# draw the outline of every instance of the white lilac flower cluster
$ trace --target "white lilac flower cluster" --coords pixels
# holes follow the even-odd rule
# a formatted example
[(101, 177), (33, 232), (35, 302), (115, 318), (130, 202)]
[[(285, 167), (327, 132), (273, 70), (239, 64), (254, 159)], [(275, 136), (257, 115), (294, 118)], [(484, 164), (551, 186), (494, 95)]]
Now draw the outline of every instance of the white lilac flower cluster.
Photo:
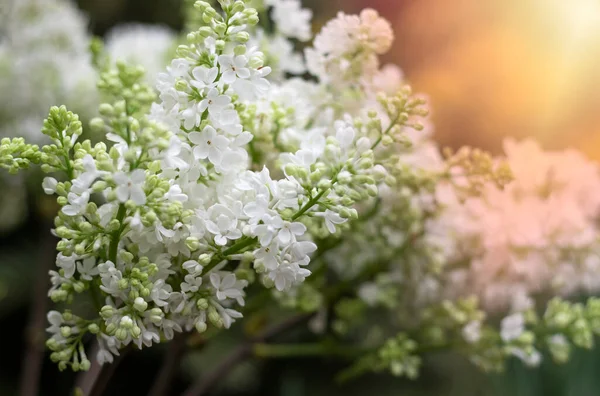
[[(52, 105), (61, 103), (78, 113), (83, 120), (91, 118), (97, 109), (99, 98), (96, 82), (98, 77), (89, 48), (92, 42), (88, 29), (88, 20), (71, 0), (5, 0), (0, 9), (0, 98), (3, 104), (0, 110), (0, 136), (24, 136), (29, 142), (45, 143), (44, 136), (39, 133), (43, 119)], [(114, 59), (121, 59), (130, 63), (143, 65), (147, 72), (148, 82), (153, 84), (157, 74), (164, 69), (176, 47), (176, 34), (166, 28), (137, 24), (114, 27), (107, 35), (106, 44), (108, 53)], [(0, 224), (0, 232), (9, 232), (26, 217), (27, 209), (27, 187), (22, 177), (0, 181), (8, 193), (0, 194), (2, 213)]]
[[(0, 166), (14, 173), (35, 163), (52, 176), (44, 179), (43, 192), (56, 196), (60, 209), (53, 231), (60, 239), (49, 297), (59, 303), (88, 302), (92, 312), (52, 311), (48, 314), (51, 357), (62, 369), (86, 370), (91, 366), (83, 345), (92, 337), (97, 341), (99, 363), (111, 362), (130, 343), (140, 348), (171, 340), (176, 333), (225, 329), (243, 317), (246, 300), (254, 301), (253, 286), (261, 286), (281, 305), (316, 314), (312, 323), (315, 331), (329, 323), (345, 346), (367, 351), (342, 376), (346, 378), (367, 371), (388, 370), (397, 375), (417, 376), (424, 351), (457, 348), (486, 370), (500, 369), (507, 358), (515, 355), (529, 364), (538, 364), (544, 346), (558, 362), (567, 360), (571, 346), (591, 347), (600, 330), (600, 303), (595, 298), (581, 305), (546, 296), (597, 290), (599, 181), (598, 167), (574, 152), (545, 154), (533, 142), (506, 142), (506, 158), (496, 159), (478, 150), (465, 149), (444, 158), (431, 136), (432, 127), (421, 120), (427, 113), (423, 99), (413, 96), (397, 66), (381, 66), (378, 58), (392, 46), (393, 34), (390, 25), (372, 9), (357, 15), (340, 14), (323, 28), (303, 54), (294, 51), (294, 43), (311, 39), (310, 14), (297, 0), (268, 0), (254, 2), (222, 0), (215, 2), (196, 1), (188, 11), (186, 43), (178, 47), (165, 72), (156, 72), (173, 40), (166, 31), (154, 31), (151, 45), (140, 27), (110, 33), (105, 54), (95, 45), (93, 54), (100, 76), (98, 87), (105, 100), (89, 128), (106, 139), (96, 144), (81, 139), (83, 128), (78, 116), (63, 107), (53, 107), (41, 131), (51, 143), (40, 148), (20, 138), (1, 140)], [(533, 303), (534, 297), (548, 303), (542, 314)], [(149, 77), (135, 63), (151, 62)], [(286, 76), (306, 72), (313, 76), (306, 80)], [(499, 326), (487, 317), (507, 314)], [(385, 321), (373, 316), (385, 312)], [(506, 167), (514, 169), (514, 181)]]
[[(89, 50), (91, 38), (88, 28), (88, 20), (71, 0), (7, 0), (2, 6), (0, 40), (0, 93), (3, 105), (0, 111), (0, 135), (5, 136), (17, 135), (26, 137), (29, 141), (42, 142), (39, 132), (42, 120), (51, 106), (57, 103), (66, 104), (84, 118), (91, 118), (98, 104), (98, 92), (96, 88), (97, 74), (92, 63), (92, 55)], [(163, 70), (176, 46), (175, 33), (163, 27), (138, 24), (116, 26), (106, 35), (107, 50), (113, 58), (145, 66), (149, 80), (152, 84), (158, 72)]]
[[(247, 44), (249, 48), (256, 47), (264, 54), (265, 62), (272, 69), (267, 78), (271, 81), (283, 81), (286, 74), (300, 75), (306, 72), (304, 57), (296, 48), (298, 42), (308, 42), (312, 37), (312, 10), (302, 7), (301, 0), (260, 0), (252, 2), (260, 17), (260, 23), (249, 28), (250, 37)], [(203, 24), (202, 17), (195, 12), (193, 8), (194, 0), (188, 0), (184, 9), (184, 15), (186, 19), (186, 30), (191, 31), (195, 30)], [(213, 0), (208, 4), (213, 4), (217, 2)]]
[[(43, 189), (48, 194), (56, 194), (61, 210), (55, 221), (55, 234), (61, 238), (49, 296), (56, 302), (69, 302), (89, 296), (96, 306), (97, 316), (87, 320), (69, 311), (49, 313), (51, 337), (47, 343), (59, 368), (87, 369), (90, 364), (83, 347), (86, 334), (94, 334), (99, 344), (98, 361), (111, 361), (123, 346), (133, 343), (139, 348), (172, 339), (175, 332), (228, 327), (242, 316), (246, 287), (256, 280), (283, 293), (308, 278), (310, 255), (317, 248), (312, 238), (335, 233), (358, 215), (355, 206), (378, 194), (378, 185), (386, 178), (390, 152), (377, 150), (399, 136), (402, 128), (419, 127), (414, 118), (424, 114), (423, 100), (412, 98), (407, 90), (378, 98), (382, 118), (373, 110), (366, 116), (327, 119), (314, 115), (314, 121), (294, 131), (296, 140), (280, 146), (271, 162), (257, 161), (268, 154), (252, 144), (256, 125), (250, 121), (260, 106), (278, 107), (274, 104), (285, 87), (272, 87), (266, 78), (271, 71), (260, 51), (245, 44), (251, 39), (247, 29), (259, 23), (258, 13), (241, 1), (222, 1), (218, 9), (201, 0), (194, 5), (204, 24), (187, 36), (188, 44), (177, 48), (177, 57), (157, 80), (158, 102), (151, 88), (143, 83), (143, 70), (120, 62), (101, 71), (99, 87), (109, 102), (99, 105), (100, 116), (92, 120), (91, 128), (106, 135), (107, 142), (78, 141), (83, 129), (78, 117), (64, 108), (53, 107), (42, 131), (53, 143), (39, 149), (18, 139), (2, 141), (2, 165), (12, 171), (40, 162), (43, 172), (59, 172), (64, 176), (44, 178)], [(261, 120), (283, 129), (297, 116), (288, 111), (261, 112)]]
[[(97, 106), (97, 96), (95, 88), (96, 74), (91, 65), (88, 49), (87, 19), (69, 1), (55, 0), (5, 0), (0, 7), (0, 103), (0, 136), (22, 136), (33, 142), (43, 142), (43, 135), (39, 134), (43, 119), (51, 105), (58, 103), (67, 103), (84, 116), (91, 114), (91, 110)], [(7, 180), (3, 177), (0, 182), (4, 187), (0, 199), (2, 206), (0, 229), (3, 233), (10, 231), (27, 216), (27, 187), (23, 177)]]
[(97, 97), (95, 88), (96, 74), (90, 62), (89, 37), (87, 30), (87, 20), (83, 15), (70, 1), (54, 0), (8, 0), (3, 6), (2, 32), (0, 34), (0, 83), (3, 107), (0, 111), (0, 128), (3, 136), (17, 135), (26, 137), (31, 141), (40, 142), (41, 121), (51, 105), (58, 103), (67, 103), (83, 115), (88, 115), (97, 105)]

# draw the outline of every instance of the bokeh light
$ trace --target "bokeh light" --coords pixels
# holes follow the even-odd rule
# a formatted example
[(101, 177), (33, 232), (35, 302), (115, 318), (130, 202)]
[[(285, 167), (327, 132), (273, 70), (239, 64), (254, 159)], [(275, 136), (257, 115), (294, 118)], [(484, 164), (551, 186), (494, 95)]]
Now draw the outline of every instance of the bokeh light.
[[(575, 147), (594, 158), (600, 158), (600, 72), (600, 2), (596, 0), (530, 0), (514, 1), (492, 0), (487, 1), (469, 0), (448, 1), (443, 0), (399, 1), (350, 0), (328, 2), (327, 7), (353, 12), (367, 6), (375, 8), (392, 21), (397, 37), (394, 48), (387, 59), (402, 66), (408, 79), (418, 91), (426, 93), (430, 98), (437, 137), (442, 144), (453, 146), (470, 144), (498, 152), (503, 136), (535, 136), (547, 148)], [(326, 18), (325, 13), (318, 13), (320, 18)]]

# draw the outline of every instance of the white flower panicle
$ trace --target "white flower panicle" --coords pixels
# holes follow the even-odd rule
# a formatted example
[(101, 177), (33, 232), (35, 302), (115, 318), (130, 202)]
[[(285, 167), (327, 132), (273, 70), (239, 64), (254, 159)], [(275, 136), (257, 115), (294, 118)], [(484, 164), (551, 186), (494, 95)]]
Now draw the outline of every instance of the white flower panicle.
[[(306, 71), (305, 59), (300, 52), (296, 50), (296, 43), (309, 41), (312, 37), (312, 11), (307, 8), (302, 8), (302, 0), (260, 0), (251, 2), (261, 16), (260, 24), (249, 26), (246, 29), (250, 35), (247, 48), (259, 50), (264, 54), (265, 62), (272, 70), (268, 75), (268, 79), (272, 81), (283, 81), (286, 74), (300, 75)], [(197, 13), (193, 7), (195, 0), (187, 0), (184, 12), (186, 19), (186, 27), (188, 31), (195, 31), (203, 25), (202, 15)]]
[(15, 134), (26, 137), (31, 141), (40, 142), (41, 121), (51, 105), (58, 103), (67, 103), (84, 116), (92, 114), (97, 104), (97, 97), (95, 88), (96, 74), (92, 66), (89, 51), (89, 35), (87, 31), (87, 20), (71, 1), (47, 0), (7, 0), (3, 6), (8, 13), (3, 21), (2, 32), (0, 39), (0, 68), (3, 77), (0, 85), (3, 105), (0, 111), (0, 122), (3, 136), (11, 136)]
[[(70, 0), (3, 0), (0, 10), (0, 103), (0, 136), (24, 136), (31, 142), (46, 142), (40, 132), (43, 119), (51, 105), (58, 103), (66, 103), (84, 117), (90, 116), (97, 107), (97, 93), (95, 87), (97, 75), (92, 66), (88, 49), (89, 39), (87, 19)], [(2, 211), (0, 230), (9, 231), (25, 218), (28, 189), (23, 177), (0, 181), (7, 187), (0, 196)]]
[[(98, 345), (97, 362), (108, 363), (126, 346), (146, 347), (173, 339), (176, 333), (228, 329), (255, 305), (254, 291), (262, 289), (281, 306), (314, 313), (313, 329), (324, 330), (325, 317), (340, 340), (369, 351), (350, 368), (348, 375), (385, 370), (412, 378), (418, 374), (421, 349), (456, 346), (484, 370), (500, 369), (505, 359), (513, 355), (534, 366), (541, 360), (540, 346), (547, 346), (555, 360), (566, 361), (571, 345), (591, 347), (594, 334), (600, 334), (600, 301), (591, 298), (586, 305), (553, 299), (540, 316), (534, 302), (540, 295), (598, 291), (600, 186), (599, 167), (575, 152), (545, 153), (531, 141), (505, 143), (506, 158), (493, 158), (483, 151), (465, 148), (444, 158), (432, 138), (432, 126), (421, 121), (428, 112), (423, 99), (412, 94), (397, 66), (380, 66), (379, 56), (392, 48), (393, 35), (390, 24), (369, 8), (358, 15), (339, 14), (323, 28), (303, 54), (295, 51), (296, 42), (311, 39), (310, 12), (297, 0), (253, 1), (223, 0), (195, 2), (188, 12), (186, 40), (162, 66), (174, 40), (167, 29), (123, 26), (108, 34), (107, 53), (92, 45), (103, 101), (89, 129), (105, 139), (95, 144), (81, 138), (83, 128), (78, 116), (63, 107), (52, 107), (41, 131), (50, 143), (40, 148), (19, 138), (1, 140), (0, 166), (13, 173), (37, 163), (48, 176), (42, 182), (43, 193), (55, 196), (60, 207), (53, 232), (58, 237), (56, 267), (50, 273), (50, 299), (65, 304), (87, 300), (94, 304), (93, 312), (51, 311), (48, 315), (51, 358), (62, 369), (87, 370), (91, 364), (83, 345), (92, 337)], [(1, 55), (29, 37), (16, 36), (15, 43), (0, 44)], [(82, 48), (76, 36), (63, 43), (77, 54)], [(384, 311), (387, 320), (374, 324), (370, 317)], [(287, 76), (307, 72), (314, 76), (311, 81)], [(52, 0), (26, 1), (51, 8)], [(493, 326), (487, 315), (506, 316)], [(511, 181), (507, 165), (516, 171)], [(0, 61), (0, 70), (13, 67)]]
[[(144, 83), (143, 68), (118, 61), (115, 68), (108, 62), (98, 62), (101, 69), (99, 88), (107, 99), (90, 125), (95, 132), (105, 134), (107, 142), (78, 141), (83, 129), (77, 116), (64, 108), (53, 107), (41, 131), (53, 142), (40, 150), (19, 140), (3, 140), (2, 165), (12, 171), (40, 162), (44, 171), (63, 175), (44, 179), (43, 192), (56, 195), (61, 209), (55, 221), (58, 253), (49, 296), (56, 302), (71, 302), (83, 293), (93, 298), (98, 316), (87, 320), (68, 311), (49, 314), (52, 358), (62, 368), (87, 369), (89, 362), (82, 347), (87, 334), (94, 334), (100, 347), (97, 360), (109, 363), (122, 347), (132, 343), (139, 348), (172, 339), (175, 332), (229, 327), (241, 317), (248, 285), (258, 279), (268, 288), (287, 293), (310, 277), (310, 255), (318, 249), (313, 239), (338, 233), (357, 217), (356, 205), (379, 194), (377, 185), (385, 178), (389, 152), (379, 148), (400, 136), (402, 127), (418, 126), (414, 118), (423, 114), (422, 101), (411, 97), (408, 90), (380, 98), (383, 122), (375, 111), (332, 119), (317, 117), (310, 126), (297, 123), (298, 132), (283, 132), (282, 141), (272, 140), (278, 149), (269, 155), (254, 142), (257, 125), (252, 121), (259, 109), (271, 109), (259, 117), (279, 130), (301, 115), (279, 110), (285, 107), (277, 101), (285, 87), (274, 86), (267, 79), (271, 72), (263, 53), (247, 44), (251, 38), (247, 30), (258, 24), (258, 13), (242, 1), (221, 1), (219, 10), (200, 0), (194, 4), (203, 24), (187, 35), (188, 44), (178, 47), (174, 61), (156, 78), (157, 93)], [(280, 9), (299, 9), (298, 1), (269, 2), (275, 13), (283, 19)], [(309, 39), (308, 32), (281, 32), (299, 39)], [(310, 13), (301, 11), (303, 23)]]

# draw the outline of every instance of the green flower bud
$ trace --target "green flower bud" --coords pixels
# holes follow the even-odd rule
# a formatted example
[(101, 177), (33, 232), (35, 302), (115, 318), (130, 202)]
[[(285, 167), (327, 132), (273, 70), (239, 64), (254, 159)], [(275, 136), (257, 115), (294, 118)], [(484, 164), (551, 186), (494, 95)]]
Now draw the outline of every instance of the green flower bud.
[(393, 138), (389, 135), (384, 135), (381, 140), (382, 145), (386, 147), (390, 146), (394, 142)]
[(200, 245), (200, 243), (198, 239), (194, 237), (188, 237), (185, 242), (187, 247), (192, 251), (195, 251), (199, 249)]
[(86, 289), (86, 285), (82, 282), (80, 281), (77, 281), (73, 282), (73, 289), (74, 289), (76, 293), (81, 293)]
[[(226, 24), (224, 23), (218, 23), (214, 25), (214, 30), (219, 36), (223, 36), (224, 35), (227, 28)], [(223, 40), (218, 40), (221, 41)]]
[(107, 335), (114, 335), (115, 331), (116, 333), (117, 328), (116, 324), (112, 323), (111, 323), (107, 325), (105, 330)]
[(107, 319), (111, 318), (114, 314), (114, 309), (113, 307), (109, 305), (106, 305), (102, 307), (100, 311), (100, 316), (105, 319)]
[(98, 334), (100, 330), (99, 326), (97, 324), (93, 323), (88, 325), (88, 331), (92, 334)]
[(255, 15), (248, 17), (246, 20), (248, 24), (248, 25), (252, 26), (256, 26), (257, 25), (259, 21), (259, 17), (256, 15)]
[(234, 54), (237, 55), (243, 55), (245, 54), (247, 49), (245, 45), (239, 45), (234, 48)]
[(123, 278), (118, 281), (118, 287), (120, 290), (124, 290), (128, 288), (129, 286), (129, 282), (127, 279)]
[(212, 255), (210, 254), (204, 253), (200, 255), (199, 254), (198, 260), (196, 260), (200, 263), (198, 264), (205, 265), (209, 264), (212, 259)]
[(332, 185), (331, 181), (326, 179), (322, 179), (317, 185), (318, 188), (322, 190), (328, 190)]
[(206, 26), (202, 26), (196, 33), (199, 35), (204, 38), (211, 36), (213, 34), (213, 30), (210, 27)]
[(90, 127), (93, 131), (98, 132), (99, 132), (103, 131), (106, 126), (104, 120), (98, 117), (94, 118), (90, 121)]
[(140, 312), (144, 312), (147, 308), (148, 307), (148, 303), (141, 297), (137, 297), (134, 301), (133, 307), (138, 311)]
[(210, 8), (211, 8), (211, 6), (208, 2), (202, 1), (196, 1), (194, 4), (194, 8), (195, 8), (203, 13), (205, 9)]
[(68, 338), (71, 334), (71, 327), (67, 326), (64, 326), (60, 328), (61, 335), (66, 338)]
[(209, 307), (209, 303), (207, 299), (201, 298), (197, 300), (196, 304), (198, 309), (203, 311), (208, 309)]
[(112, 219), (106, 227), (106, 231), (110, 233), (111, 232), (117, 231), (120, 227), (121, 223), (116, 219)]
[(126, 329), (124, 328), (118, 328), (115, 333), (115, 335), (118, 340), (123, 341), (127, 338), (128, 333)]
[(113, 115), (115, 110), (114, 109), (111, 105), (106, 103), (102, 103), (99, 107), (99, 113), (104, 116), (109, 117)]
[[(57, 339), (51, 338), (50, 338), (46, 341), (45, 345), (51, 350), (55, 351), (60, 346), (56, 340)], [(53, 353), (52, 355), (54, 355)]]
[(242, 12), (244, 11), (246, 7), (243, 1), (238, 0), (234, 2), (231, 8), (231, 12), (233, 13), (237, 13)]
[(202, 333), (206, 331), (207, 329), (207, 325), (206, 323), (201, 321), (197, 321), (195, 324), (195, 327), (198, 332), (198, 333)]
[(232, 39), (235, 41), (242, 43), (245, 43), (249, 41), (250, 37), (249, 33), (244, 31), (242, 31), (234, 34)]
[(378, 193), (378, 189), (377, 185), (373, 184), (366, 186), (367, 194), (371, 197), (377, 197)]
[(68, 311), (63, 312), (62, 316), (63, 320), (67, 321), (71, 321), (73, 318), (72, 312), (70, 310), (66, 310)]
[(262, 282), (265, 287), (269, 289), (273, 288), (275, 285), (274, 286), (274, 281), (270, 278), (265, 276), (262, 278)]
[(136, 326), (135, 326), (131, 329), (131, 333), (134, 338), (138, 338), (140, 337), (142, 332), (141, 331), (140, 327)]
[(88, 371), (90, 369), (91, 365), (90, 361), (86, 359), (85, 359), (80, 363), (80, 367), (79, 368), (83, 371)]
[(186, 81), (182, 80), (177, 80), (177, 82), (175, 84), (175, 89), (178, 91), (182, 92), (187, 91), (187, 90), (189, 87)]
[(69, 294), (64, 290), (55, 290), (51, 292), (50, 297), (52, 301), (56, 303), (64, 301), (68, 298)]

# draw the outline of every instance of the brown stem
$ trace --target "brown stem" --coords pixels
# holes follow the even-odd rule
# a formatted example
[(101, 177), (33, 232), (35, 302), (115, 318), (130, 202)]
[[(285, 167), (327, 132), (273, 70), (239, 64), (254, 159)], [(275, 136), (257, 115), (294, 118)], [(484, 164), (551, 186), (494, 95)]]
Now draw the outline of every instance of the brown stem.
[(36, 273), (30, 312), (26, 333), (26, 350), (22, 364), (22, 372), (20, 384), (20, 396), (34, 396), (38, 394), (40, 377), (44, 359), (45, 348), (44, 344), (46, 321), (46, 314), (48, 307), (48, 299), (47, 295), (48, 283), (48, 273), (52, 268), (55, 261), (56, 253), (56, 238), (50, 234), (49, 230), (51, 226), (51, 222), (43, 222), (42, 226), (44, 231), (41, 242), (38, 261), (35, 271)]
[(167, 395), (169, 386), (179, 367), (179, 362), (183, 355), (186, 349), (188, 333), (178, 333), (169, 344), (164, 360), (156, 379), (153, 384), (149, 393), (148, 396), (162, 396)]
[(117, 367), (129, 350), (129, 348), (126, 348), (120, 351), (120, 355), (114, 357), (114, 362), (100, 365), (95, 358), (98, 350), (98, 345), (95, 343), (90, 354), (91, 366), (87, 372), (82, 372), (80, 376), (78, 377), (76, 385), (77, 392), (74, 393), (86, 396), (101, 396), (104, 392), (109, 382)]
[(181, 396), (202, 396), (208, 393), (218, 381), (222, 379), (235, 367), (240, 363), (251, 357), (254, 343), (262, 343), (300, 324), (305, 322), (313, 316), (312, 314), (299, 314), (273, 326), (266, 329), (261, 333), (241, 345), (235, 349), (205, 377), (192, 384)]

